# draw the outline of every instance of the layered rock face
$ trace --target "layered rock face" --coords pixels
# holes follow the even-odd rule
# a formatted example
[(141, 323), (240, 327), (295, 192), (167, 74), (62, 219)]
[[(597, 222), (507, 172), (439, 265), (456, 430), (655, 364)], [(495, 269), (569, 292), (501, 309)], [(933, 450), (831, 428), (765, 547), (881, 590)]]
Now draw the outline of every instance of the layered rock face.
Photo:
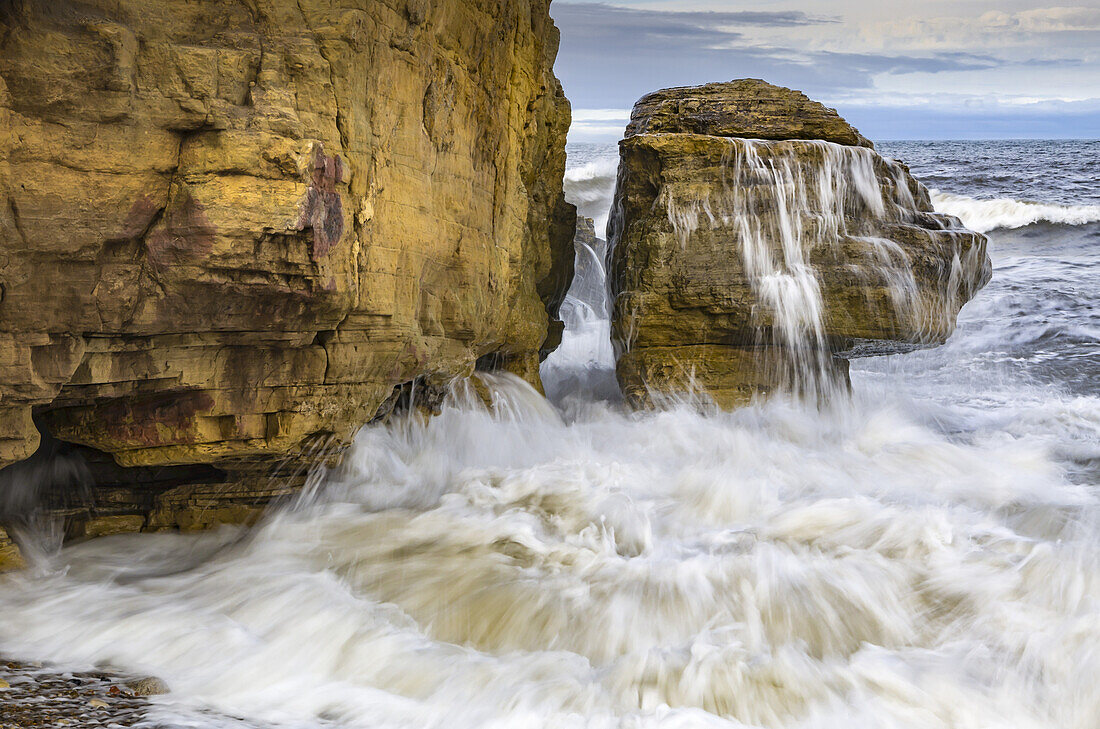
[(774, 140), (804, 139), (828, 141), (843, 145), (873, 148), (873, 144), (850, 125), (834, 110), (812, 101), (800, 92), (770, 84), (758, 79), (742, 79), (729, 82), (707, 84), (699, 87), (664, 89), (645, 96), (635, 105), (625, 133), (628, 138), (641, 134), (688, 133), (735, 138)]
[(571, 280), (574, 212), (561, 195), (569, 106), (552, 71), (558, 40), (545, 0), (277, 0), (230, 2), (211, 0), (18, 0), (0, 7), (0, 467), (34, 454), (41, 428), (62, 442), (95, 449), (122, 467), (184, 467), (161, 480), (171, 499), (158, 503), (125, 473), (108, 477), (129, 527), (178, 526), (172, 508), (212, 514), (210, 491), (248, 503), (285, 490), (266, 481), (273, 465), (297, 466), (322, 443), (337, 448), (394, 401), (394, 389), (417, 378), (438, 381), (472, 372), (476, 363), (511, 369), (536, 384), (538, 360), (561, 336), (555, 313)]
[(4, 529), (0, 528), (0, 570), (13, 569), (20, 568), (25, 566), (22, 555), (17, 546)]
[(658, 395), (702, 390), (724, 408), (744, 404), (754, 396), (780, 389), (826, 397), (847, 385), (847, 357), (943, 343), (953, 330), (958, 311), (992, 274), (984, 236), (965, 229), (955, 217), (934, 213), (928, 194), (903, 164), (881, 157), (859, 133), (831, 111), (798, 93), (753, 80), (662, 91), (639, 101), (623, 141), (618, 185), (610, 224), (613, 325), (619, 381), (628, 399), (645, 404)]

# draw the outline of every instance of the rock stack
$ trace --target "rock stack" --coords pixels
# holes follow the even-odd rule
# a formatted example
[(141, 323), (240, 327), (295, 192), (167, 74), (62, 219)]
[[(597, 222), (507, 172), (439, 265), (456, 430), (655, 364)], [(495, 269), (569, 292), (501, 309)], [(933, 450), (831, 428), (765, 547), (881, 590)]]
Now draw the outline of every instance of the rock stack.
[(657, 92), (638, 101), (620, 148), (620, 174), (610, 221), (611, 287), (618, 377), (627, 399), (644, 405), (658, 396), (702, 392), (725, 408), (746, 404), (756, 395), (782, 390), (826, 397), (847, 386), (847, 356), (906, 350), (943, 342), (952, 332), (959, 309), (989, 280), (991, 269), (984, 236), (965, 229), (957, 218), (934, 213), (927, 191), (901, 163), (881, 157), (867, 140), (831, 110), (797, 92), (753, 79)]

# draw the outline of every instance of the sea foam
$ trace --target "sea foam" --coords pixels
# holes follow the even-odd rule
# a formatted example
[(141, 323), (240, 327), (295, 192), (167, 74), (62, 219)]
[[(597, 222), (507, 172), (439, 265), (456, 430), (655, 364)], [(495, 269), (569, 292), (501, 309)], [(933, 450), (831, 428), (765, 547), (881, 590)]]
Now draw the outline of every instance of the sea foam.
[(983, 233), (998, 229), (1015, 229), (1042, 222), (1064, 225), (1083, 225), (1100, 221), (1100, 205), (1063, 205), (1023, 201), (1007, 198), (980, 199), (932, 190), (932, 201), (936, 211), (958, 216), (968, 228)]

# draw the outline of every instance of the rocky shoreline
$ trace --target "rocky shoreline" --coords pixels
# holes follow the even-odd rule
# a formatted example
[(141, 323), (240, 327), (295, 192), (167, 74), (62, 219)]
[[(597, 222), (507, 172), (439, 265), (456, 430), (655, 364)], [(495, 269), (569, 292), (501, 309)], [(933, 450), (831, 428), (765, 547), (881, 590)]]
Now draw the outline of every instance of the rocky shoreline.
[(540, 362), (562, 342), (561, 308), (576, 268), (591, 285), (572, 300), (600, 319), (611, 315), (619, 384), (629, 403), (646, 406), (657, 396), (701, 393), (728, 409), (772, 392), (838, 393), (847, 387), (847, 357), (943, 343), (960, 308), (990, 277), (984, 237), (933, 210), (926, 188), (838, 115), (797, 91), (750, 79), (658, 91), (639, 100), (620, 146), (620, 174), (606, 242), (564, 197), (565, 142), (572, 112), (553, 69), (559, 39), (546, 0), (371, 0), (352, 10), (317, 0), (274, 0), (261, 6), (164, 0), (152, 14), (135, 0), (107, 3), (97, 11), (72, 0), (30, 0), (0, 14), (0, 571), (24, 565), (17, 541), (43, 513), (66, 541), (126, 532), (188, 531), (255, 522), (268, 506), (301, 490), (315, 465), (335, 462), (362, 425), (386, 419), (416, 392), (437, 392), (478, 372), (507, 371), (541, 389)]
[(0, 659), (0, 729), (42, 729), (58, 727), (131, 727), (142, 723), (147, 718), (148, 696), (167, 692), (167, 687), (156, 678), (135, 679), (100, 671), (78, 672), (65, 671), (35, 663)]

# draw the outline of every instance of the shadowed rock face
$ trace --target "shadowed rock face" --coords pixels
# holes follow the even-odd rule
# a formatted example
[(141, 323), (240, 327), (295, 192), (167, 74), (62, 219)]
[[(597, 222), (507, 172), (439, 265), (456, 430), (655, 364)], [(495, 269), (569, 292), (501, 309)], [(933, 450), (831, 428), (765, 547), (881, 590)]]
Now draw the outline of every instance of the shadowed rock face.
[[(900, 163), (880, 157), (845, 121), (799, 94), (754, 80), (659, 92), (640, 101), (626, 139), (620, 143), (621, 167), (610, 225), (613, 323), (619, 381), (629, 399), (646, 404), (655, 395), (702, 389), (725, 408), (743, 404), (758, 394), (780, 389), (827, 397), (847, 387), (847, 356), (904, 350), (943, 342), (953, 330), (958, 309), (988, 281), (991, 270), (984, 237), (962, 227), (958, 219), (933, 212), (927, 191)], [(756, 88), (767, 112), (758, 136), (751, 125), (762, 117), (750, 100)], [(776, 107), (796, 116), (789, 120), (773, 111)], [(818, 130), (823, 137), (792, 138)], [(722, 92), (730, 94), (729, 108), (722, 107)], [(674, 109), (685, 109), (686, 119), (675, 118)], [(664, 116), (649, 115), (656, 103)]]
[(31, 413), (57, 438), (108, 453), (123, 467), (214, 463), (232, 484), (255, 480), (275, 464), (318, 442), (346, 443), (400, 385), (416, 378), (442, 380), (471, 372), (479, 359), (511, 369), (537, 384), (537, 364), (561, 332), (555, 316), (572, 274), (574, 212), (561, 195), (569, 108), (552, 70), (558, 39), (545, 0), (358, 0), (276, 0), (259, 4), (184, 0), (28, 0), (0, 5), (0, 425), (0, 467), (27, 458), (39, 444)]

